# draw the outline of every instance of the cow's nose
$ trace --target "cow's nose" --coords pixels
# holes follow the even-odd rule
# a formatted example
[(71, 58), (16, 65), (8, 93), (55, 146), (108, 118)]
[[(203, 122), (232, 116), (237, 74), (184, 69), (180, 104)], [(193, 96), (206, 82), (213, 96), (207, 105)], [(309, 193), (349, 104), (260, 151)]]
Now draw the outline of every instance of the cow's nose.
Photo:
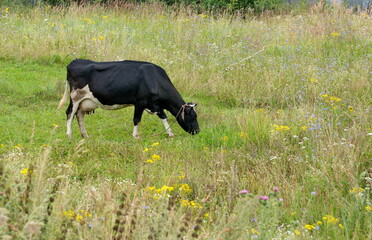
[(191, 132), (192, 135), (198, 134), (200, 131), (200, 129), (193, 129)]

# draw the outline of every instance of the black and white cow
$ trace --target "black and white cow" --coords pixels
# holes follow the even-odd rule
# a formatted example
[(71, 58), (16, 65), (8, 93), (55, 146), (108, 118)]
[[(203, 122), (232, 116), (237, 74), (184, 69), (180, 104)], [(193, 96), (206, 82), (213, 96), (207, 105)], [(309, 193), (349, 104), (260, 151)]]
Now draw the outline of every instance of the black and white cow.
[(152, 114), (156, 114), (162, 121), (167, 133), (170, 137), (174, 136), (168, 122), (164, 109), (168, 110), (171, 114), (175, 116), (178, 123), (185, 131), (191, 134), (196, 134), (200, 131), (197, 120), (197, 116), (195, 109), (196, 104), (185, 102), (171, 82), (166, 72), (160, 67), (152, 63), (135, 61), (105, 62), (95, 62), (88, 60), (76, 59), (67, 66), (67, 79), (65, 92), (59, 104), (58, 109), (60, 109), (67, 100), (68, 96), (68, 84), (70, 88), (70, 103), (66, 111), (67, 117), (67, 135), (70, 139), (72, 135), (72, 122), (75, 115), (76, 115), (82, 137), (88, 138), (84, 125), (84, 115), (92, 112), (97, 108), (101, 108), (109, 110), (114, 110), (130, 106), (134, 106), (134, 122), (133, 137), (138, 138), (138, 128), (144, 109)]

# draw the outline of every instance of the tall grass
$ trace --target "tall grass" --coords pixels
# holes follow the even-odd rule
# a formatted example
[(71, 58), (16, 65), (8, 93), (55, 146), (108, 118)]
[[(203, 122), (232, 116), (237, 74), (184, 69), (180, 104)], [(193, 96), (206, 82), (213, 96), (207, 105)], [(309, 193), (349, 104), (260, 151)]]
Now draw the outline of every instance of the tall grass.
[[(371, 140), (370, 113), (371, 45), (370, 16), (363, 14), (351, 14), (347, 9), (315, 7), (305, 13), (274, 16), (246, 16), (245, 20), (228, 15), (216, 16), (194, 14), (186, 9), (175, 12), (161, 5), (129, 5), (125, 8), (109, 9), (97, 6), (60, 8), (1, 9), (0, 25), (2, 29), (0, 55), (1, 116), (0, 141), (0, 236), (4, 238), (63, 239), (247, 239), (251, 238), (266, 239), (371, 239)], [(131, 110), (113, 111), (100, 111), (86, 118), (87, 129), (93, 139), (81, 140), (74, 125), (74, 140), (68, 141), (64, 136), (64, 113), (55, 111), (65, 83), (65, 65), (75, 58), (87, 58), (99, 61), (133, 59), (153, 62), (164, 67), (185, 100), (199, 100), (198, 114), (202, 132), (192, 137), (181, 131), (170, 116), (172, 127), (177, 135), (175, 139), (166, 139), (158, 119), (145, 115), (141, 127), (142, 138), (134, 141), (127, 132), (131, 131)]]

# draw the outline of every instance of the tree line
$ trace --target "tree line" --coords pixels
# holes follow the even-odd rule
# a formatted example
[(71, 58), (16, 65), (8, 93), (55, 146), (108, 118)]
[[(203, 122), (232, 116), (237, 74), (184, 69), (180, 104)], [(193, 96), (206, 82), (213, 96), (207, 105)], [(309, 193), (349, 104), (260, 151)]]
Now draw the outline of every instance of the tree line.
[(108, 6), (113, 5), (119, 5), (129, 3), (152, 3), (156, 2), (163, 3), (169, 6), (190, 6), (194, 8), (207, 10), (208, 11), (245, 11), (249, 9), (257, 11), (272, 10), (282, 6), (288, 2), (285, 0), (4, 0), (6, 4), (6, 2), (15, 4), (30, 5), (34, 5), (45, 4), (55, 6), (68, 5), (72, 3), (83, 4), (103, 4)]

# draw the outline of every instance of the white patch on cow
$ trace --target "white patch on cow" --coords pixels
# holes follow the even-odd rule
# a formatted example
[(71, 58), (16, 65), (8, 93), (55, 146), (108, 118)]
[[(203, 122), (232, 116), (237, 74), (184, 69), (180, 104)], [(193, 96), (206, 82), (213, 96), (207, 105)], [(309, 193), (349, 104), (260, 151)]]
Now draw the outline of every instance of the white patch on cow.
[(153, 112), (149, 109), (145, 108), (145, 109), (148, 113), (153, 115), (154, 114), (158, 114), (158, 112)]
[(97, 107), (98, 109), (98, 103), (91, 99), (86, 99), (82, 101), (79, 106), (80, 109), (85, 112), (89, 112), (96, 109)]
[(138, 133), (138, 125), (135, 125), (133, 129), (133, 134), (131, 135), (135, 138), (139, 138)]
[(69, 117), (69, 118), (66, 123), (67, 127), (66, 135), (71, 139), (72, 135), (72, 124), (73, 118), (76, 113), (78, 108), (78, 104), (73, 103), (72, 111), (70, 116)]
[(168, 135), (170, 136), (168, 137), (173, 137), (175, 136), (172, 131), (169, 124), (168, 123), (167, 119), (165, 118), (166, 119), (161, 119)]
[[(92, 92), (90, 90), (88, 85), (81, 89), (72, 89), (70, 96), (72, 100), (73, 105), (71, 114), (68, 120), (67, 121), (67, 130), (66, 134), (70, 139), (72, 135), (72, 121), (79, 108), (79, 111), (85, 112), (89, 112), (94, 110), (97, 108), (101, 108), (107, 110), (113, 110), (120, 109), (126, 107), (131, 106), (131, 104), (122, 104), (108, 105), (104, 105), (100, 103), (98, 99), (94, 97)], [(80, 127), (81, 132), (83, 136), (87, 136), (86, 133), (83, 122), (83, 118), (81, 118), (80, 117), (81, 121), (80, 123), (82, 127)]]
[(107, 110), (115, 110), (131, 106), (133, 106), (133, 104), (116, 104), (112, 105), (101, 105), (100, 108)]

